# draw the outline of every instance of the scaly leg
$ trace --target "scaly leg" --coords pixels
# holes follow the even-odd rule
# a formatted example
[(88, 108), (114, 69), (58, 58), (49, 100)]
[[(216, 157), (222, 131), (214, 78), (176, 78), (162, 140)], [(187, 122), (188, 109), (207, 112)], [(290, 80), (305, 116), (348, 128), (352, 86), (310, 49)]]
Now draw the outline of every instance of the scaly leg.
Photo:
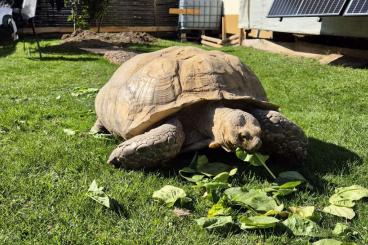
[(307, 154), (307, 147), (308, 141), (302, 129), (297, 126), (297, 125), (290, 121), (280, 113), (276, 111), (268, 110), (254, 109), (249, 112), (256, 117), (260, 124), (262, 129), (262, 134), (261, 138), (262, 142), (261, 152), (270, 155), (276, 155), (282, 158), (296, 163), (305, 159)]
[(180, 121), (176, 119), (172, 119), (156, 128), (152, 129), (144, 134), (136, 136), (121, 143), (111, 154), (107, 162), (116, 166), (131, 169), (144, 168), (142, 167), (151, 168), (156, 167), (175, 157), (180, 151), (185, 139), (185, 135)]

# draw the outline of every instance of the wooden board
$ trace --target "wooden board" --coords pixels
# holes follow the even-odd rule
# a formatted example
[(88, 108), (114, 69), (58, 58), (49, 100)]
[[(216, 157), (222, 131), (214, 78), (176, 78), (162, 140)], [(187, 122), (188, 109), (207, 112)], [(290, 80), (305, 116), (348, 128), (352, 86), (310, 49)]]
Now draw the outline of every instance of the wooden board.
[(223, 40), (216, 38), (203, 35), (201, 35), (202, 40), (204, 40), (218, 44), (223, 44)]
[[(129, 31), (138, 32), (173, 32), (177, 31), (177, 27), (173, 26), (102, 26), (100, 32), (131, 32)], [(39, 33), (69, 33), (73, 32), (73, 28), (71, 27), (36, 27), (36, 32)], [(27, 34), (31, 34), (33, 29), (29, 28), (24, 28), (23, 32)], [(93, 27), (89, 29), (92, 31), (97, 31), (97, 27)]]
[(238, 25), (239, 19), (239, 15), (225, 15), (224, 18), (224, 24), (225, 32), (229, 34), (239, 34), (239, 29)]
[(183, 9), (175, 8), (170, 8), (169, 11), (170, 14), (175, 14), (192, 15), (198, 15), (200, 14), (200, 10), (197, 8), (187, 8)]
[(251, 30), (247, 33), (247, 37), (257, 38), (264, 39), (272, 39), (273, 37), (273, 33), (272, 31), (268, 31), (262, 30), (253, 29)]
[(204, 45), (211, 46), (212, 47), (219, 48), (224, 47), (222, 45), (214, 43), (204, 40), (203, 40), (200, 42)]

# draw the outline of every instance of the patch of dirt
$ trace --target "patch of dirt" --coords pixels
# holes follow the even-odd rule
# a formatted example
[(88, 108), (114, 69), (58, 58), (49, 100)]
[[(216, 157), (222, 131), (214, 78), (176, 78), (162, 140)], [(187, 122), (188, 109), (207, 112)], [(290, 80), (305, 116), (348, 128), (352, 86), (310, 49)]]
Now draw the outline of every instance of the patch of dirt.
[(157, 39), (151, 35), (147, 33), (141, 32), (133, 32), (111, 33), (98, 33), (87, 30), (80, 30), (80, 29), (70, 34), (66, 34), (62, 36), (63, 44), (65, 46), (70, 46), (82, 48), (93, 48), (116, 47), (122, 47), (128, 44), (143, 44), (153, 42)]
[(136, 55), (137, 55), (137, 53), (120, 50), (121, 51), (108, 51), (104, 54), (104, 58), (108, 60), (110, 62), (114, 64), (120, 65)]

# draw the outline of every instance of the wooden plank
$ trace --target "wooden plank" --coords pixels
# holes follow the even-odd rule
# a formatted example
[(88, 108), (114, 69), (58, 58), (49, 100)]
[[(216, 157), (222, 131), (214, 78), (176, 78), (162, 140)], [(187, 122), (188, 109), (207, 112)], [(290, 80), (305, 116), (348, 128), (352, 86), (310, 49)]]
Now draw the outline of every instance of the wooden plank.
[(204, 40), (212, 42), (218, 44), (223, 44), (223, 40), (216, 38), (203, 35), (201, 35), (201, 38)]
[(199, 15), (200, 13), (200, 9), (196, 8), (187, 8), (183, 9), (177, 8), (169, 8), (169, 14), (175, 14), (192, 15)]
[(201, 40), (201, 42), (204, 46), (205, 45), (213, 47), (218, 48), (224, 47), (222, 45), (210, 42), (205, 40)]
[(236, 34), (231, 36), (228, 38), (231, 42), (231, 40), (239, 39), (240, 35), (238, 34)]
[(226, 40), (226, 34), (225, 23), (225, 19), (226, 18), (222, 17), (222, 40)]
[(239, 29), (238, 25), (239, 19), (239, 15), (225, 15), (224, 17), (225, 27), (226, 33), (233, 34), (239, 34)]
[(237, 39), (231, 40), (230, 43), (232, 45), (239, 45), (240, 43), (240, 39), (239, 38)]
[[(129, 31), (138, 32), (173, 32), (177, 31), (177, 27), (175, 26), (102, 26), (100, 32), (131, 32)], [(65, 27), (59, 26), (61, 27), (36, 27), (36, 32), (39, 33), (69, 33), (73, 32), (73, 27)], [(31, 34), (33, 29), (29, 28), (24, 28), (23, 32), (27, 34)], [(89, 29), (92, 31), (97, 31), (97, 27), (93, 27)]]
[(250, 33), (249, 31), (247, 35), (249, 37), (255, 38), (266, 39), (272, 39), (273, 37), (273, 33), (272, 31), (260, 30), (256, 29), (252, 29), (251, 31), (250, 29)]
[[(36, 27), (36, 33), (70, 33), (74, 31), (73, 27), (62, 27), (58, 26), (60, 27)], [(23, 31), (23, 33), (28, 34), (32, 34), (32, 28), (24, 28)]]

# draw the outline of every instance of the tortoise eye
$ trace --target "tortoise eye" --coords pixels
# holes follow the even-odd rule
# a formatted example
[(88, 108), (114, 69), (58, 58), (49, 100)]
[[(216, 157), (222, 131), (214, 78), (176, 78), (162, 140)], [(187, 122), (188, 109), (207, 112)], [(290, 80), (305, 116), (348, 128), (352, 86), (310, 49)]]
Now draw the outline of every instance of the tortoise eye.
[(239, 133), (238, 137), (239, 141), (248, 141), (252, 139), (253, 138), (250, 134), (250, 133), (246, 131), (247, 132)]

